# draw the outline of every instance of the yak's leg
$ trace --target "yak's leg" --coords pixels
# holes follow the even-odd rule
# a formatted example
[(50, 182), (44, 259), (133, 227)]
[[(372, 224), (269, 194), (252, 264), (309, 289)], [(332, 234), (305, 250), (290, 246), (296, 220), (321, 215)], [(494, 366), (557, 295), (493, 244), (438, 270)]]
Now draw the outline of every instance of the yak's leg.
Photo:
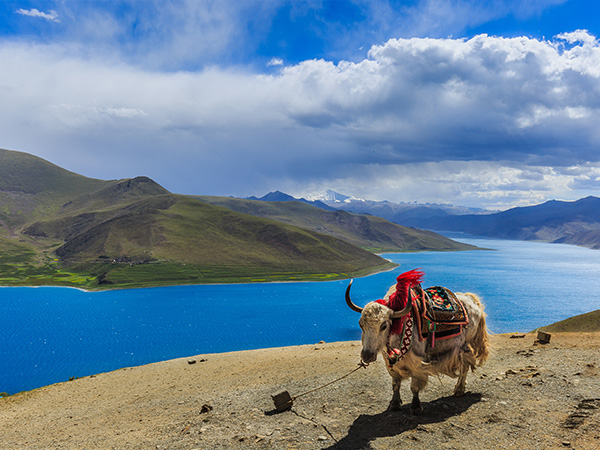
[(402, 402), (400, 394), (401, 378), (392, 377), (392, 381), (393, 395), (388, 407), (388, 411), (396, 411), (400, 409)]
[(454, 396), (462, 396), (465, 394), (466, 384), (466, 379), (469, 369), (469, 365), (463, 363), (460, 367), (460, 371), (457, 383), (454, 389)]
[(460, 355), (460, 362), (459, 375), (457, 383), (454, 390), (454, 396), (464, 396), (466, 389), (466, 378), (470, 368), (475, 367), (475, 359), (471, 350), (470, 346), (462, 351)]
[(419, 392), (425, 388), (428, 382), (428, 376), (420, 377), (413, 375), (411, 381), (411, 389), (413, 396), (411, 406), (411, 411), (414, 415), (418, 415), (422, 412), (422, 408), (421, 403), (419, 397)]

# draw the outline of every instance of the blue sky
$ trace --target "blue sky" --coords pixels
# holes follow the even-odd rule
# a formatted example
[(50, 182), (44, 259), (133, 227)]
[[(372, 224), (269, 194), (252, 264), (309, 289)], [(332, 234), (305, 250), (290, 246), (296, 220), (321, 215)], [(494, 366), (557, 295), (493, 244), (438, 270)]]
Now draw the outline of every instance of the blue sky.
[(82, 175), (105, 179), (148, 175), (174, 193), (247, 196), (278, 190), (304, 197), (330, 189), (357, 197), (378, 200), (448, 203), (496, 209), (535, 204), (550, 199), (572, 200), (600, 192), (600, 2), (580, 0), (491, 1), (451, 0), (372, 1), (205, 1), (197, 0), (153, 1), (7, 1), (0, 3), (0, 148), (29, 152)]

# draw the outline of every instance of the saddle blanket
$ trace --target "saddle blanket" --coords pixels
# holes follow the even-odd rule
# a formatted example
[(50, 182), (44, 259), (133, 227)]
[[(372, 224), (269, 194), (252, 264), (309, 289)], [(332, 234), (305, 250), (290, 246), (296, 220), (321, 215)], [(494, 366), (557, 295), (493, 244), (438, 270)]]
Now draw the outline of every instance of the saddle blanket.
[(469, 321), (463, 303), (449, 290), (440, 286), (436, 286), (423, 289), (419, 285), (411, 287), (411, 294), (413, 301), (413, 311), (420, 341), (427, 339), (432, 343), (437, 339), (447, 339), (461, 334), (464, 326), (468, 325)]

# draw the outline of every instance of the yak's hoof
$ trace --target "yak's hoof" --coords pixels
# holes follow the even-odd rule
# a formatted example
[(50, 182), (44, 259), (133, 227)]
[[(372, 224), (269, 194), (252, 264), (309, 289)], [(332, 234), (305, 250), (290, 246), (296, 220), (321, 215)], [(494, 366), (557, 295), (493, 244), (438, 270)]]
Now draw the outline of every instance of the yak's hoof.
[(411, 405), (411, 411), (412, 415), (418, 416), (419, 415), (423, 412), (423, 409), (420, 403), (421, 402), (417, 403), (413, 402)]
[(462, 389), (455, 389), (454, 394), (455, 397), (461, 397), (465, 395), (465, 390), (464, 388)]
[(393, 401), (389, 402), (388, 411), (399, 411), (401, 407), (401, 401), (397, 402)]
[(423, 413), (423, 408), (420, 406), (416, 408), (411, 407), (411, 411), (412, 415), (417, 416), (421, 415), (422, 411)]

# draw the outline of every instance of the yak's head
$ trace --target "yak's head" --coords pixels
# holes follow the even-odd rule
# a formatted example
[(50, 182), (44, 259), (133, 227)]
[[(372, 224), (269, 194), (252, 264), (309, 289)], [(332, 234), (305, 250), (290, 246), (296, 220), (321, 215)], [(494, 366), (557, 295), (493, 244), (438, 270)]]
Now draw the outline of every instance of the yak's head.
[(395, 311), (377, 301), (369, 302), (363, 309), (353, 303), (350, 297), (351, 280), (346, 290), (346, 302), (351, 309), (362, 314), (359, 323), (362, 333), (362, 345), (361, 358), (363, 362), (368, 363), (374, 362), (377, 358), (377, 354), (383, 351), (386, 347), (393, 319), (398, 319), (408, 314), (412, 306), (412, 302), (408, 301), (405, 308), (399, 311)]

